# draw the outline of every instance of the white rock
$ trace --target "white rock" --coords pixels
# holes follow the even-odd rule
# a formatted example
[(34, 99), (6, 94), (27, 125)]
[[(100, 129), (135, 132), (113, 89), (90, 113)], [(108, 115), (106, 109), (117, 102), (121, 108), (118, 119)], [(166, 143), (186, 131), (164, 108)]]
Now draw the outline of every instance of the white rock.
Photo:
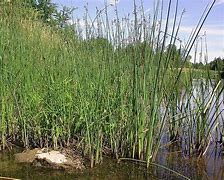
[(36, 155), (37, 158), (39, 159), (43, 159), (47, 161), (49, 161), (53, 163), (59, 164), (66, 163), (67, 161), (66, 156), (61, 153), (58, 151), (51, 151), (47, 153), (38, 152)]

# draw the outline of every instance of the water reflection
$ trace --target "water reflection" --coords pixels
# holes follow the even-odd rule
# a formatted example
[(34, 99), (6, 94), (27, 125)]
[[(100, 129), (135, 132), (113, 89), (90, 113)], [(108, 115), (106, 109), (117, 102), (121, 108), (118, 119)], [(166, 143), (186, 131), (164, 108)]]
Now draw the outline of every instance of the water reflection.
[[(76, 171), (78, 172), (68, 173), (64, 171), (53, 170), (44, 168), (36, 167), (32, 167), (28, 165), (23, 164), (19, 164), (14, 161), (13, 156), (14, 152), (9, 153), (0, 153), (0, 176), (12, 177), (26, 180), (52, 179), (56, 180), (63, 179), (88, 179), (92, 180), (111, 179), (139, 179), (184, 179), (180, 177), (173, 173), (163, 169), (156, 166), (151, 166), (149, 170), (147, 170), (144, 164), (135, 163), (127, 161), (123, 161), (119, 163), (115, 160), (109, 158), (105, 158), (103, 163), (91, 169), (88, 168), (82, 172)], [(224, 166), (223, 157), (220, 153), (220, 156), (214, 156), (202, 158), (198, 160), (196, 157), (185, 157), (181, 150), (178, 144), (174, 145), (165, 147), (160, 151), (157, 157), (157, 163), (163, 165), (180, 173), (192, 179), (224, 179)]]

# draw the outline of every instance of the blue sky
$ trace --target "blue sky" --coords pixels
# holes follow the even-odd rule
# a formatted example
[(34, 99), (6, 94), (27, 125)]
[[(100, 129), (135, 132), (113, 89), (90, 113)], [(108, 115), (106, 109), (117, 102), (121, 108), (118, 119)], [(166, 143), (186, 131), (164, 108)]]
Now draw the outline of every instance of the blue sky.
[[(201, 32), (201, 36), (206, 31), (207, 36), (208, 52), (208, 58), (210, 62), (215, 57), (224, 57), (224, 0), (217, 0), (216, 3), (208, 17)], [(204, 10), (208, 3), (212, 3), (212, 0), (179, 0), (179, 15), (184, 8), (186, 11), (183, 18), (180, 30), (179, 36), (183, 41), (188, 39), (192, 29), (195, 27)], [(96, 7), (100, 9), (104, 8), (104, 0), (53, 0), (52, 2), (56, 3), (59, 7), (63, 5), (70, 7), (75, 7), (79, 8), (74, 11), (73, 18), (82, 18), (84, 14), (84, 7), (88, 2), (88, 8), (90, 16), (95, 17), (96, 11)], [(133, 0), (118, 0), (117, 5), (118, 11), (120, 16), (123, 17), (129, 13), (132, 13), (133, 9)], [(153, 0), (142, 0), (143, 2), (145, 11), (152, 15), (153, 9)], [(113, 6), (110, 7), (111, 16), (114, 16)], [(114, 0), (107, 0), (108, 3), (114, 4)], [(136, 0), (136, 4), (140, 5), (141, 0)], [(168, 0), (164, 0), (164, 4), (167, 4)]]

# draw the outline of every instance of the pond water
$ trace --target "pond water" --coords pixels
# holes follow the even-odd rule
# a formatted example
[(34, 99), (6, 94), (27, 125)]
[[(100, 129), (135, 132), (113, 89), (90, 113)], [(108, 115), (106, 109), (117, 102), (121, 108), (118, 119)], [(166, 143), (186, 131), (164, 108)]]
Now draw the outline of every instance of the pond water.
[[(64, 171), (47, 169), (48, 168), (35, 167), (25, 164), (18, 163), (14, 161), (14, 151), (9, 152), (0, 152), (0, 177), (10, 177), (27, 180), (52, 179), (52, 180), (69, 179), (85, 179), (98, 180), (105, 179), (137, 179), (139, 180), (144, 179), (185, 179), (182, 177), (178, 176), (174, 173), (153, 165), (147, 170), (144, 164), (128, 161), (123, 161), (119, 163), (115, 160), (105, 157), (103, 163), (91, 169), (87, 167), (83, 172), (78, 171), (70, 173)], [(199, 160), (197, 158), (191, 157), (192, 158), (187, 157), (185, 158), (177, 146), (173, 145), (172, 146), (163, 148), (163, 151), (159, 152), (156, 162), (180, 173), (181, 174), (191, 179), (224, 179), (224, 161), (223, 156), (221, 153), (215, 156), (211, 156), (207, 158), (203, 158)]]

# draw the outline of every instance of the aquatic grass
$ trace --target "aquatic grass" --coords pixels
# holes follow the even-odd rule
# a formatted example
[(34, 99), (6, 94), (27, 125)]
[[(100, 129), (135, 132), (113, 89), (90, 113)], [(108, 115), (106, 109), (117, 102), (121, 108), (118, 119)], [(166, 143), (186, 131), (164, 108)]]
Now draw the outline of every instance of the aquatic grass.
[[(206, 110), (208, 116), (202, 117), (204, 109), (208, 109), (204, 100), (205, 92), (201, 90), (202, 100), (194, 94), (193, 77), (194, 71), (189, 70), (187, 74), (182, 73), (184, 64), (195, 41), (201, 27), (210, 11), (206, 11), (193, 35), (186, 46), (180, 46), (180, 50), (176, 54), (172, 48), (167, 48), (167, 44), (175, 45), (178, 40), (178, 35), (182, 17), (177, 22), (178, 6), (178, 1), (174, 2), (170, 0), (164, 14), (164, 2), (156, 1), (153, 16), (148, 19), (142, 4), (139, 12), (135, 1), (133, 1), (133, 15), (121, 19), (115, 5), (115, 19), (110, 23), (108, 12), (108, 6), (105, 2), (105, 7), (101, 10), (97, 10), (95, 18), (91, 19), (87, 6), (85, 14), (85, 28), (80, 31), (78, 22), (74, 26), (75, 30), (70, 27), (63, 29), (52, 28), (38, 21), (36, 12), (26, 15), (33, 9), (21, 8), (18, 4), (13, 6), (5, 4), (6, 13), (0, 18), (0, 32), (5, 35), (0, 37), (0, 56), (1, 74), (0, 84), (1, 88), (0, 105), (1, 113), (0, 142), (5, 148), (9, 137), (13, 137), (13, 142), (19, 142), (25, 147), (47, 147), (58, 148), (71, 145), (78, 141), (83, 155), (89, 158), (91, 167), (101, 162), (105, 147), (110, 150), (111, 154), (117, 158), (124, 157), (138, 159), (146, 161), (148, 167), (155, 160), (161, 144), (161, 139), (166, 133), (166, 124), (170, 129), (170, 141), (186, 135), (191, 139), (195, 136), (194, 123), (197, 123), (198, 140), (199, 144), (205, 147), (211, 134), (217, 126), (218, 116), (214, 115), (214, 124), (207, 125), (206, 123), (212, 113)], [(177, 61), (181, 63), (181, 68), (174, 67)], [(182, 134), (186, 127), (190, 127), (188, 133)], [(173, 22), (169, 22), (171, 16), (175, 16)], [(196, 142), (190, 141), (189, 147)], [(161, 23), (165, 18), (165, 26)], [(192, 106), (192, 102), (196, 104), (196, 108)], [(215, 114), (222, 113), (218, 109)], [(8, 10), (13, 7), (13, 11)], [(202, 141), (207, 141), (203, 145)]]

